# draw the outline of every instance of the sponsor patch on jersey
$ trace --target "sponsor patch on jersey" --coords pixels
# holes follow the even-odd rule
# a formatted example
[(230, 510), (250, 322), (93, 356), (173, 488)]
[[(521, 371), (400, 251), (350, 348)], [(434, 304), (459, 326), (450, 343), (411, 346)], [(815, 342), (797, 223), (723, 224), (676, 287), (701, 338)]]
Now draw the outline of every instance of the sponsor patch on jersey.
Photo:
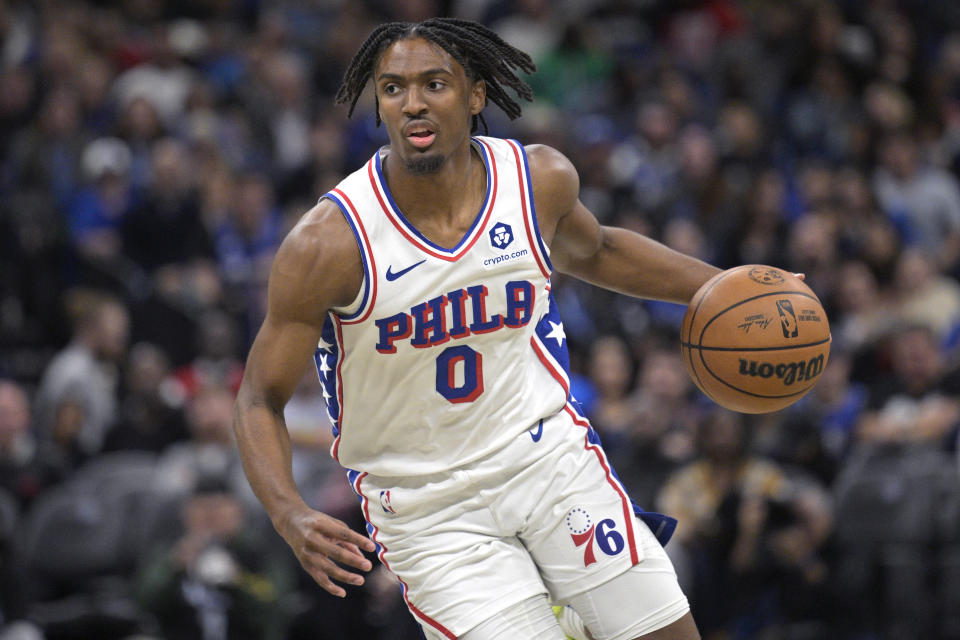
[(530, 255), (529, 250), (525, 248), (506, 252), (498, 255), (492, 255), (485, 257), (480, 260), (481, 267), (485, 270), (492, 270), (504, 264), (511, 263), (525, 257)]
[(496, 222), (488, 233), (489, 244), (495, 251), (491, 254), (487, 255), (480, 260), (481, 267), (485, 270), (490, 270), (507, 263), (513, 262), (526, 256), (530, 255), (528, 248), (522, 248), (514, 244), (515, 237), (511, 225), (503, 222)]
[(511, 225), (502, 222), (498, 222), (493, 225), (489, 232), (490, 245), (494, 248), (503, 251), (507, 249), (514, 239), (514, 237)]

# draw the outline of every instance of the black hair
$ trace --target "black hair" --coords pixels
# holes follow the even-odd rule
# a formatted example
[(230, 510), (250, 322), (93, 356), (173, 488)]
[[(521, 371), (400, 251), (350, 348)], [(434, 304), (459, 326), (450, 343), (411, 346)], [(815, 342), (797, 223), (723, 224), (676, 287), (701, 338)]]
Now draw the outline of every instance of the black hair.
[[(505, 87), (511, 88), (521, 98), (531, 102), (533, 98), (532, 89), (514, 72), (515, 68), (527, 73), (535, 71), (536, 67), (529, 55), (507, 43), (491, 30), (476, 22), (451, 18), (432, 18), (419, 23), (393, 22), (384, 24), (376, 28), (361, 46), (349, 64), (335, 98), (335, 104), (350, 103), (348, 118), (352, 113), (365, 85), (372, 75), (380, 55), (388, 46), (402, 39), (421, 37), (440, 46), (460, 64), (471, 79), (485, 81), (488, 98), (502, 109), (511, 120), (521, 116), (521, 106), (507, 94)], [(478, 130), (478, 122), (482, 122), (486, 131), (487, 125), (481, 113), (473, 116), (471, 132)], [(376, 120), (378, 127), (381, 121), (377, 109)]]

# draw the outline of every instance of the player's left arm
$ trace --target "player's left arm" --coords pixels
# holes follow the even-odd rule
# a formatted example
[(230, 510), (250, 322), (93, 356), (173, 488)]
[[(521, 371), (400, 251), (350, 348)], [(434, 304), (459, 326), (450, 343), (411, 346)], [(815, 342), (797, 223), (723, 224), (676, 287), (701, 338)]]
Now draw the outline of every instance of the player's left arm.
[(637, 297), (663, 300), (686, 304), (701, 285), (720, 270), (700, 260), (678, 252), (650, 238), (622, 228), (600, 225), (596, 218), (579, 200), (579, 177), (571, 162), (562, 153), (543, 145), (532, 145), (527, 148), (534, 194), (534, 201), (541, 233), (551, 249), (551, 261), (556, 270), (608, 289)]

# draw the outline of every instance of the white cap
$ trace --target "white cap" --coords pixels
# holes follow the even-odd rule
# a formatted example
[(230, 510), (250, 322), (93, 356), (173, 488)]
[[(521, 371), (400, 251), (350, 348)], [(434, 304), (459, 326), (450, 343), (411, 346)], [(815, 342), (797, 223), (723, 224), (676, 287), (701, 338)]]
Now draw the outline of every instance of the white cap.
[(94, 140), (86, 146), (82, 156), (82, 167), (85, 175), (94, 180), (98, 179), (107, 173), (118, 175), (126, 174), (130, 167), (131, 161), (131, 152), (129, 147), (123, 140), (113, 137), (105, 137)]

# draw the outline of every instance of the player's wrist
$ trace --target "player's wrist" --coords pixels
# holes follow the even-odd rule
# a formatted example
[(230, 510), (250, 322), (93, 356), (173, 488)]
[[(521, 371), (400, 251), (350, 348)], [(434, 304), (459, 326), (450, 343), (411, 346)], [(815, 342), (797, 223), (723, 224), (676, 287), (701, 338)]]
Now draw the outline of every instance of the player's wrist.
[(295, 536), (298, 528), (298, 523), (307, 514), (311, 514), (315, 511), (301, 500), (291, 500), (281, 505), (275, 505), (272, 509), (268, 509), (268, 513), (274, 528), (283, 539), (289, 542), (292, 536)]

